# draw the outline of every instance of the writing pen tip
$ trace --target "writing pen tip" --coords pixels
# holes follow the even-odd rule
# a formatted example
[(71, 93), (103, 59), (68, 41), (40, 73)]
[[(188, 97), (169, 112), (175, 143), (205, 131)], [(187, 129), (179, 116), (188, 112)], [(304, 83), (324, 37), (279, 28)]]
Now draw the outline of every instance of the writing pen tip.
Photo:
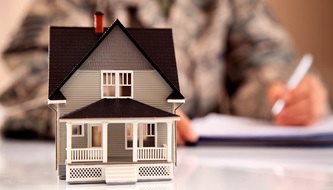
[(285, 105), (285, 101), (282, 99), (278, 99), (280, 100), (276, 101), (272, 108), (272, 114), (275, 116), (279, 114), (281, 112)]

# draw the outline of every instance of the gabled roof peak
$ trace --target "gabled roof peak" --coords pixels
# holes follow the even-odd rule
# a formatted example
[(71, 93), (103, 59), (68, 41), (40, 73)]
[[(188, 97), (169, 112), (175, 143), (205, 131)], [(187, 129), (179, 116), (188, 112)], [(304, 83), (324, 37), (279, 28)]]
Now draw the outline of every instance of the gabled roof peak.
[[(57, 78), (58, 82), (51, 81), (55, 77), (50, 75), (58, 73), (52, 73), (51, 69), (56, 69), (50, 65), (54, 63), (53, 59), (59, 59), (54, 56), (62, 56), (62, 54), (58, 55), (52, 55), (58, 53), (59, 49), (63, 49), (65, 45), (64, 45), (57, 41), (57, 39), (53, 39), (54, 37), (61, 38), (68, 37), (66, 33), (65, 36), (63, 33), (66, 32), (66, 27), (62, 27), (60, 32), (56, 34), (52, 33), (52, 29), (57, 29), (50, 27), (50, 57), (49, 94), (49, 98), (66, 83), (71, 77), (81, 66), (104, 40), (111, 32), (117, 25), (132, 42), (145, 57), (155, 70), (157, 70), (159, 73), (172, 89), (180, 94), (178, 84), (178, 79), (173, 44), (172, 33), (170, 29), (167, 31), (158, 30), (140, 29), (129, 29), (133, 34), (137, 33), (136, 37), (140, 38), (139, 42), (134, 38), (130, 32), (123, 26), (119, 19), (115, 19), (112, 25), (101, 34), (90, 34), (86, 36), (83, 34), (79, 34), (84, 36), (78, 43), (77, 47), (82, 44), (82, 39), (89, 41), (89, 42), (85, 48), (86, 54), (80, 49), (81, 47), (74, 48), (74, 50), (68, 50), (71, 51), (81, 51), (82, 57), (76, 57), (77, 62), (72, 63), (68, 66), (69, 65), (58, 66), (62, 69), (66, 69), (66, 70), (62, 78)], [(151, 46), (151, 43), (156, 44), (156, 39), (150, 41), (150, 38), (156, 38), (157, 36), (161, 38), (169, 38), (162, 41), (168, 41), (168, 47), (159, 48), (160, 50), (153, 50), (148, 53), (143, 48), (139, 43), (144, 43), (149, 45), (147, 46)], [(143, 35), (142, 31), (143, 32), (148, 32), (155, 35)], [(159, 67), (164, 64), (169, 64), (171, 65), (165, 65), (163, 70)], [(69, 27), (73, 30), (80, 30), (80, 28)], [(159, 58), (162, 50), (164, 58)], [(162, 64), (158, 64), (154, 61), (160, 61), (164, 63)], [(173, 76), (173, 81), (168, 77)], [(74, 38), (73, 34), (67, 34)], [(67, 60), (59, 60), (59, 62), (63, 62)], [(69, 57), (65, 57), (60, 59), (65, 59)], [(75, 53), (69, 54), (74, 56)], [(55, 52), (53, 48), (57, 48)], [(154, 56), (154, 60), (150, 58)], [(149, 43), (144, 42), (149, 40)], [(88, 33), (90, 31), (84, 30)], [(164, 73), (166, 70), (168, 74)], [(62, 34), (58, 34), (61, 32), (63, 32)], [(93, 39), (87, 39), (89, 38), (95, 38)], [(88, 44), (91, 44), (89, 48)], [(156, 53), (156, 56), (152, 55)], [(74, 44), (69, 44), (72, 46)], [(73, 60), (72, 58), (69, 59)], [(62, 64), (64, 63), (57, 63)]]

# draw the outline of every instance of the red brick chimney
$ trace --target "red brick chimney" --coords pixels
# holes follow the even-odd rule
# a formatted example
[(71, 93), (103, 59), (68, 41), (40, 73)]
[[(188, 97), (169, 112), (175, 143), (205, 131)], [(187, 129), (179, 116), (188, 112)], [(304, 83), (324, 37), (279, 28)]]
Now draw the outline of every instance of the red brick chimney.
[(103, 33), (104, 31), (104, 24), (103, 26), (104, 14), (100, 11), (96, 11), (94, 15), (94, 21), (95, 29), (95, 33)]

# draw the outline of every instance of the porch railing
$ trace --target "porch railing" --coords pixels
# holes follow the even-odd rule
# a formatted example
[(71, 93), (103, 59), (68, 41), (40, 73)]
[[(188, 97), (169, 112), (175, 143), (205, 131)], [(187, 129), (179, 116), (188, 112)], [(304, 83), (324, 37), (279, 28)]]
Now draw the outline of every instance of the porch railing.
[(159, 148), (151, 147), (139, 148), (138, 146), (137, 151), (137, 160), (167, 160), (167, 148), (165, 147)]
[(83, 148), (79, 149), (71, 149), (71, 161), (73, 162), (90, 161), (103, 161), (103, 149), (101, 148)]

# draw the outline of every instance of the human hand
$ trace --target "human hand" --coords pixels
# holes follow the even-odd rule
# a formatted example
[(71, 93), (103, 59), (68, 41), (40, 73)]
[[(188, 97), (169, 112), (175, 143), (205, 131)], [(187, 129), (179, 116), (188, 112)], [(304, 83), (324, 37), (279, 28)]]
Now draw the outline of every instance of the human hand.
[(274, 116), (275, 123), (279, 125), (289, 125), (298, 126), (311, 125), (317, 123), (327, 112), (327, 104), (328, 94), (327, 90), (322, 83), (319, 78), (312, 74), (305, 75), (305, 77), (295, 89), (291, 90), (287, 90), (285, 86), (281, 83), (277, 82), (271, 85), (268, 90), (268, 98), (272, 106), (277, 100), (281, 98), (285, 100), (285, 105), (282, 111), (278, 114)]
[(193, 143), (197, 142), (198, 138), (198, 136), (193, 129), (191, 123), (190, 119), (179, 109), (175, 112), (180, 116), (180, 120), (178, 121), (177, 122), (177, 145), (184, 145), (188, 142)]

